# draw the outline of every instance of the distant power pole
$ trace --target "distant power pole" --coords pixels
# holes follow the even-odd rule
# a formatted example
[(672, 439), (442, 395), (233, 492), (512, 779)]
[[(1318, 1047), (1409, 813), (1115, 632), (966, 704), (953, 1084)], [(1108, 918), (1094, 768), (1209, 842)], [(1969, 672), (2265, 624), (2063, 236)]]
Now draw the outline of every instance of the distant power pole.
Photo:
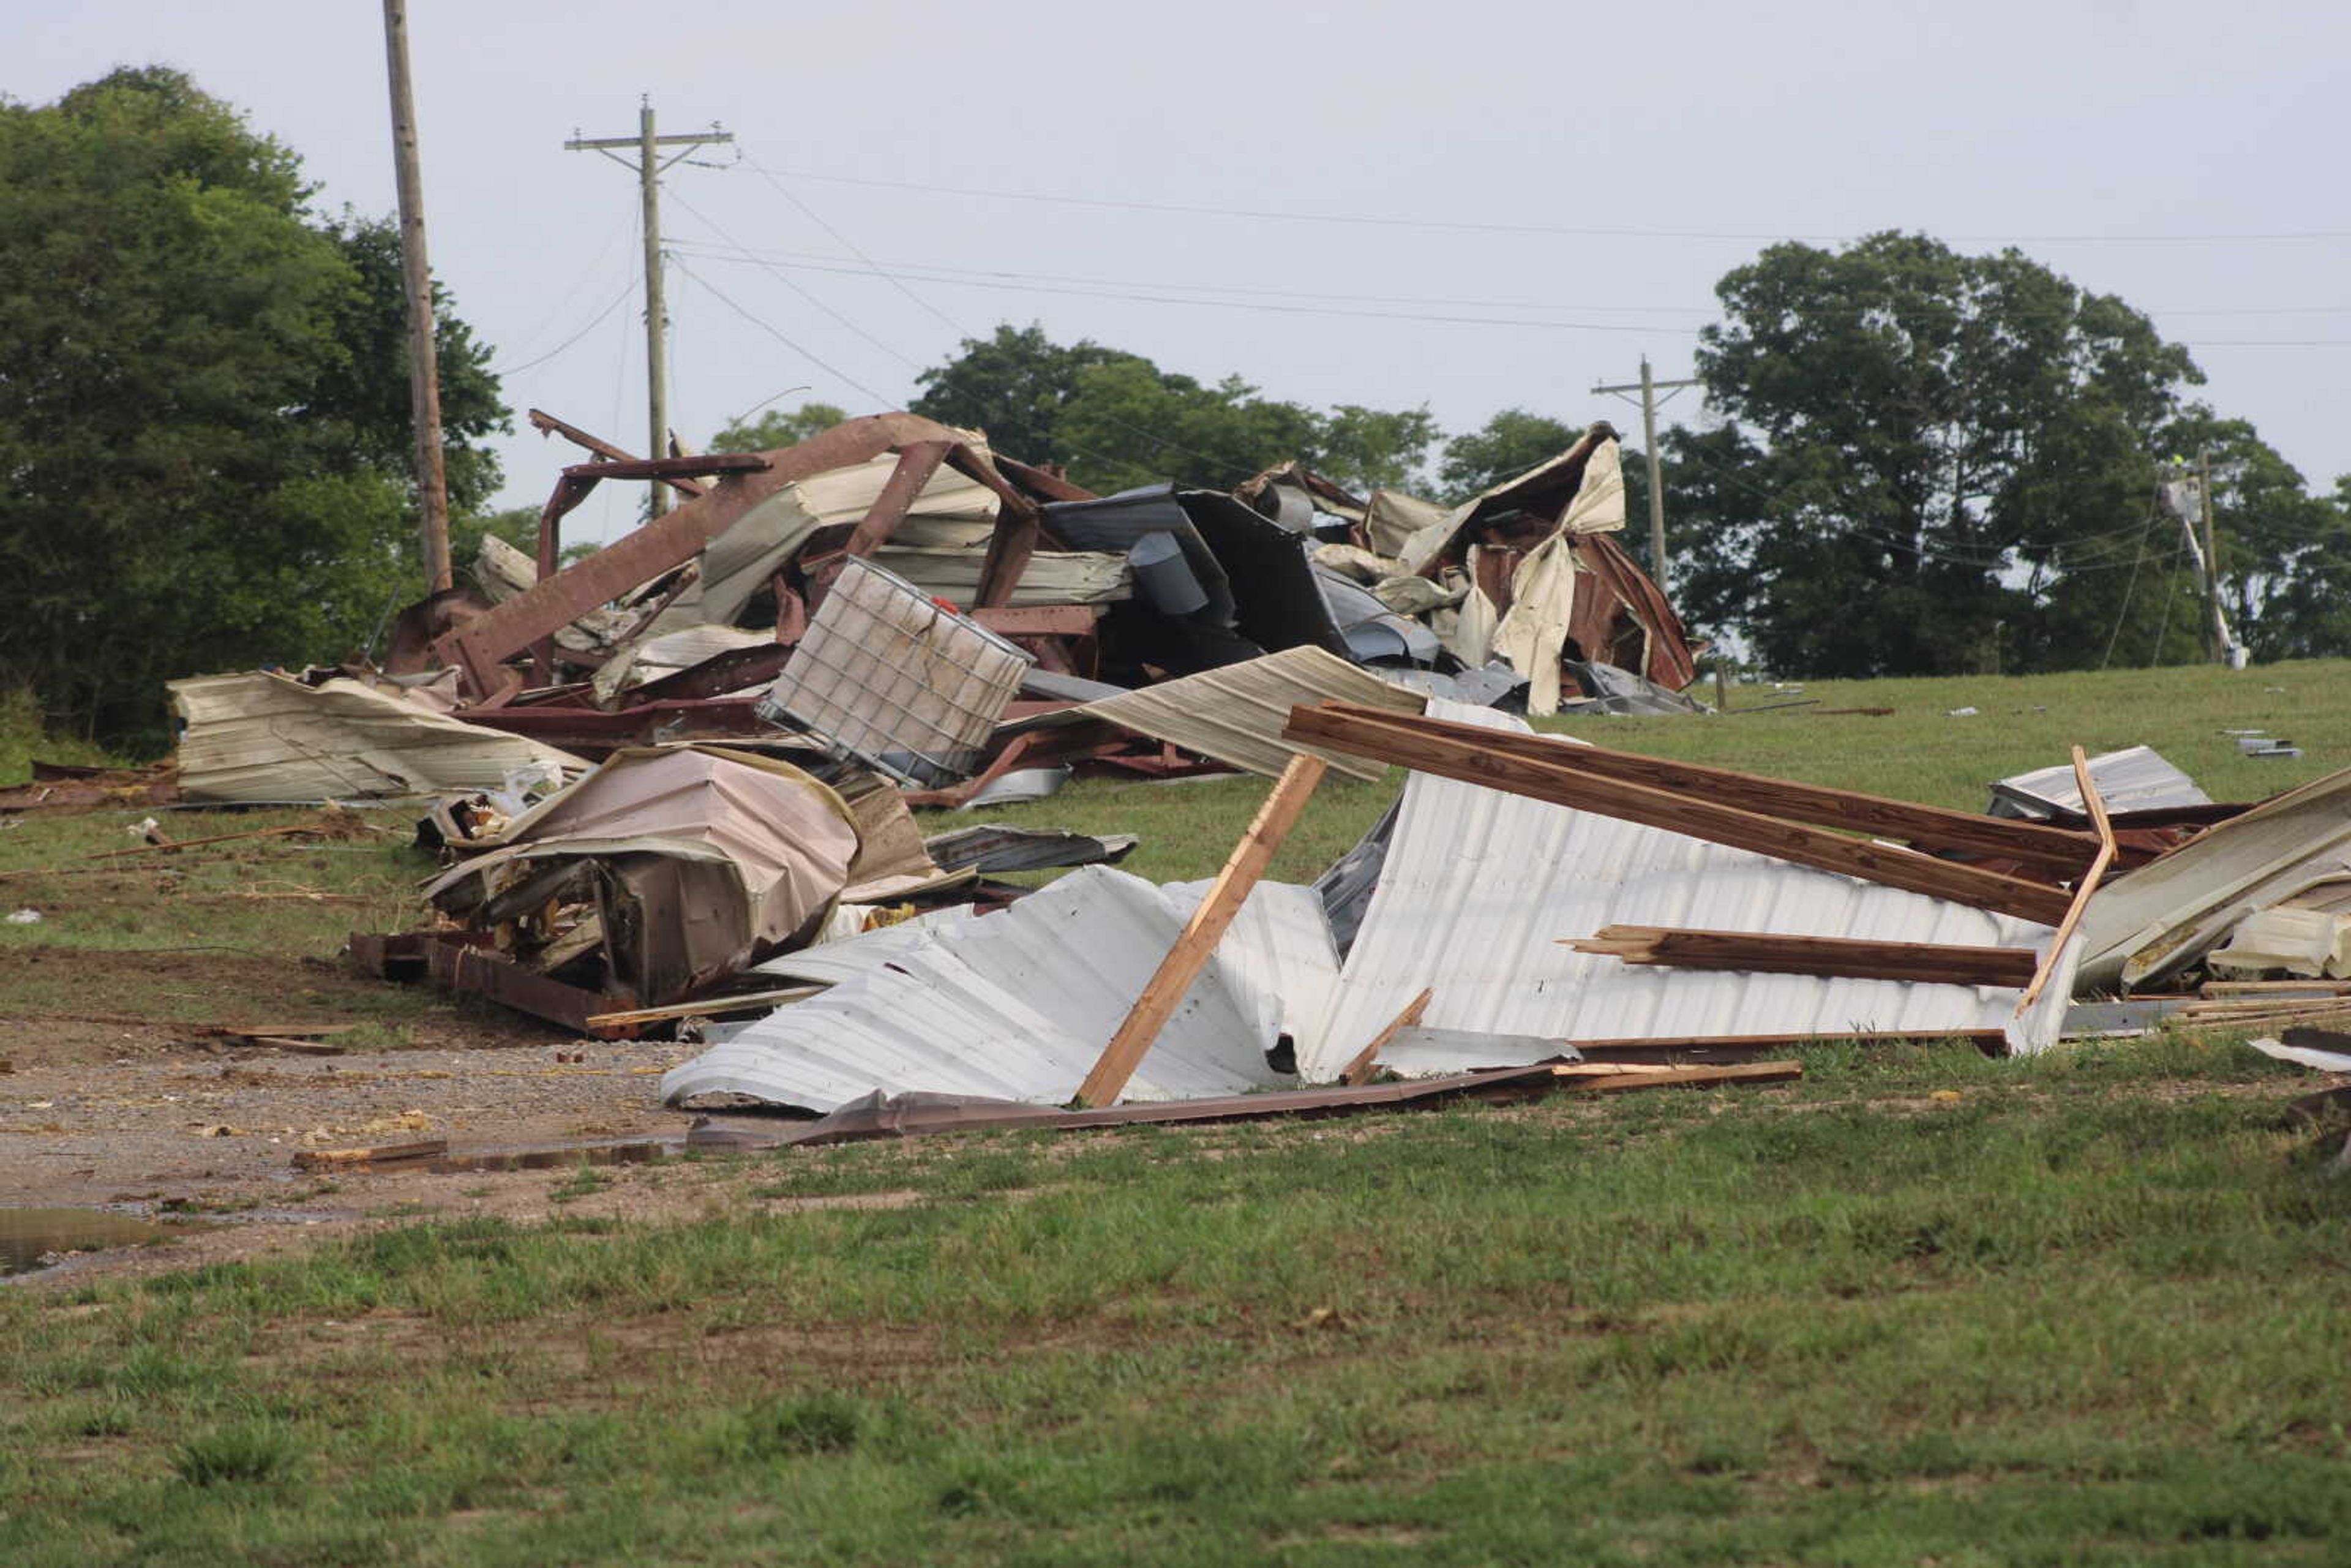
[(1643, 412), (1650, 523), (1651, 576), (1662, 593), (1667, 590), (1668, 577), (1661, 465), (1656, 439), (1656, 412), (1660, 401), (1656, 394), (1662, 388), (1669, 392), (1701, 384), (1696, 378), (1659, 382), (1654, 379), (1650, 363), (1643, 355), (1639, 383), (1596, 386), (1593, 391), (1599, 394), (1625, 394), (1638, 391)]
[(426, 242), (418, 142), (413, 100), (404, 0), (383, 0), (408, 336), (415, 478), (420, 501), (422, 552), (429, 593), (448, 590), (453, 584), (447, 530), (448, 508), (437, 371), (435, 328)]
[[(720, 131), (694, 134), (656, 136), (654, 111), (646, 99), (642, 102), (640, 131), (636, 137), (600, 139), (573, 138), (565, 143), (567, 150), (595, 150), (639, 174), (642, 199), (648, 373), (649, 435), (647, 455), (657, 458), (669, 455), (664, 343), (665, 322), (660, 238), (658, 176), (697, 146), (732, 142), (732, 136)], [(667, 488), (657, 483), (652, 486), (652, 514), (661, 516), (667, 507)], [(656, 149), (672, 145), (683, 150), (665, 160), (660, 159)], [(634, 148), (638, 154), (633, 163), (612, 150)]]

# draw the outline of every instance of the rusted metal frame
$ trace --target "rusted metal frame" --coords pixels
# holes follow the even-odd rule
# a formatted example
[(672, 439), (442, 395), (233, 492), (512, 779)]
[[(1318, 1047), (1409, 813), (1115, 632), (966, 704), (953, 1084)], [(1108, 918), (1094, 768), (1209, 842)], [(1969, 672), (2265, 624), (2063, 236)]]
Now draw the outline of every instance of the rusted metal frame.
[[(560, 553), (560, 519), (582, 502), (598, 484), (600, 476), (575, 474), (568, 468), (560, 476), (539, 517), (536, 549), (536, 580), (544, 580), (559, 570)], [(553, 684), (555, 647), (551, 632), (533, 644), (533, 682), (541, 686)]]
[(434, 641), (432, 651), (443, 664), (458, 664), (479, 692), (496, 685), (491, 673), (500, 662), (611, 598), (684, 563), (735, 521), (786, 486), (831, 469), (854, 465), (911, 442), (955, 438), (955, 432), (932, 421), (904, 413), (885, 413), (846, 422), (794, 447), (768, 453), (767, 469), (724, 476), (714, 487), (587, 559), (575, 563)]
[(657, 701), (617, 711), (580, 707), (515, 707), (460, 710), (450, 716), (484, 727), (534, 738), (592, 758), (622, 746), (649, 743), (656, 738), (778, 738), (777, 731), (756, 716), (756, 697), (721, 697), (713, 699)]
[(767, 456), (754, 453), (716, 453), (652, 458), (612, 458), (589, 464), (570, 465), (562, 470), (566, 476), (614, 479), (643, 479), (664, 480), (674, 477), (697, 478), (732, 473), (765, 471), (770, 465)]
[(782, 670), (794, 651), (789, 644), (769, 643), (722, 651), (699, 664), (651, 681), (620, 695), (623, 709), (656, 703), (718, 697), (773, 680)]
[[(1706, 766), (1561, 742), (1542, 736), (1489, 729), (1448, 720), (1416, 717), (1409, 721), (1416, 729), (1619, 782), (1693, 794), (1722, 805), (1817, 826), (1865, 831), (1905, 840), (1921, 850), (1953, 850), (2006, 857), (2049, 868), (2069, 879), (2079, 874), (2100, 847), (2095, 835)], [(1349, 716), (1384, 720), (1398, 717), (1394, 711), (1338, 703), (1327, 710)]]
[(1020, 607), (1000, 606), (972, 610), (968, 617), (988, 630), (1003, 636), (1050, 636), (1083, 637), (1094, 634), (1102, 612), (1096, 605), (1050, 605)]
[[(615, 462), (635, 461), (633, 454), (538, 409), (528, 410), (528, 422), (543, 434), (557, 434), (590, 452)], [(686, 497), (693, 497), (705, 493), (705, 486), (684, 476), (662, 476), (662, 481)]]
[(550, 979), (482, 949), (459, 944), (432, 943), (425, 951), (427, 971), (434, 980), (452, 988), (480, 995), (583, 1035), (590, 1032), (586, 1020), (591, 1015), (634, 1007), (633, 997), (591, 991)]
[(874, 501), (842, 547), (843, 555), (864, 558), (891, 538), (953, 448), (954, 444), (938, 441), (912, 443), (899, 449), (897, 464)]
[(1042, 511), (1036, 502), (1009, 484), (995, 466), (968, 446), (958, 444), (947, 455), (948, 464), (997, 494), (1000, 503), (996, 527), (991, 535), (971, 607), (994, 608), (1008, 605), (1036, 548), (1051, 540), (1042, 523)]
[(995, 465), (1009, 480), (1032, 495), (1049, 502), (1080, 501), (1100, 498), (1096, 494), (1040, 465), (1028, 464), (995, 452), (992, 455)]
[(2069, 900), (2060, 889), (1722, 804), (1705, 794), (1687, 794), (1590, 773), (1547, 756), (1536, 758), (1484, 743), (1496, 732), (1479, 731), (1475, 741), (1451, 735), (1434, 721), (1388, 713), (1338, 710), (1295, 706), (1283, 737), (1637, 823), (1836, 873), (2053, 925), (2063, 917)]

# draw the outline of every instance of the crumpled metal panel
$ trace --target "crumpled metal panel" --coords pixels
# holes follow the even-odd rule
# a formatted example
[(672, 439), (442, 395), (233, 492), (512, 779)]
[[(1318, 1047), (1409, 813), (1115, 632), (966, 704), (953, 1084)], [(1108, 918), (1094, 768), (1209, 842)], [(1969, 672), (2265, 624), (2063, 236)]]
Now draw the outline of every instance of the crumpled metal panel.
[[(724, 1092), (826, 1113), (875, 1091), (980, 1095), (1051, 1105), (1071, 1099), (1176, 937), (1184, 916), (1159, 887), (1099, 865), (1080, 869), (998, 913), (957, 924), (950, 940), (933, 931), (872, 963), (894, 928), (832, 946), (830, 957), (859, 971), (819, 997), (784, 1008), (663, 1077), (664, 1102)], [(1220, 956), (1212, 959), (1142, 1062), (1124, 1097), (1144, 1101), (1237, 1093), (1295, 1082), (1266, 1062), (1280, 1029), (1280, 1004)], [(780, 972), (805, 973), (807, 953)]]
[(462, 722), (382, 690), (339, 676), (315, 687), (284, 674), (260, 672), (167, 682), (182, 727), (177, 751), (180, 789), (187, 800), (274, 802), (403, 797), (501, 789), (509, 772), (537, 767), (551, 768), (566, 778), (576, 778), (589, 768), (581, 758), (537, 741)]
[(1424, 696), (1391, 685), (1315, 646), (1301, 646), (1135, 690), (1044, 717), (1045, 724), (1097, 717), (1259, 775), (1278, 777), (1293, 755), (1304, 751), (1325, 757), (1332, 772), (1375, 780), (1386, 772), (1384, 765), (1286, 741), (1280, 737), (1292, 706), (1337, 700), (1413, 713), (1423, 711)]
[[(2109, 813), (2206, 805), (2213, 803), (2190, 778), (2151, 747), (2142, 745), (2100, 755), (2087, 761), (2092, 779)], [(2070, 762), (2001, 779), (1992, 785), (1991, 815), (2044, 821), (2058, 815), (2080, 816), (2085, 809)]]
[[(1310, 1082), (1332, 1077), (1425, 987), (1434, 989), (1423, 1027), (1545, 1040), (1700, 1037), (1740, 1034), (2005, 1029), (2019, 997), (2015, 989), (1638, 967), (1561, 946), (1617, 923), (2016, 947), (2045, 945), (2046, 926), (1477, 786), (1412, 774), (1379, 883), (1344, 965), (1332, 1016), (1300, 1071)], [(1527, 727), (1490, 710), (1432, 701), (1433, 715), (1500, 729)], [(2067, 976), (2051, 985), (2062, 1006)]]
[[(1218, 959), (1262, 994), (1277, 999), (1280, 1027), (1301, 1058), (1312, 1049), (1328, 1018), (1339, 975), (1339, 959), (1321, 894), (1312, 887), (1261, 881), (1252, 888), (1218, 948)], [(1182, 917), (1187, 920), (1214, 883), (1204, 880), (1165, 885), (1162, 890)]]

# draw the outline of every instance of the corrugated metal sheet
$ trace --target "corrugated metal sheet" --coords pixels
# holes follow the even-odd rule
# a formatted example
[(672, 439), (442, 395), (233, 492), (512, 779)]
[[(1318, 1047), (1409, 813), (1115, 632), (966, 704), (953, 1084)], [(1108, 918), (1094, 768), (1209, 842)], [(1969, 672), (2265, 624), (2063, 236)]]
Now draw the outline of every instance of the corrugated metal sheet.
[[(826, 1113), (870, 1092), (932, 1092), (1058, 1104), (1072, 1096), (1176, 936), (1183, 920), (1171, 898), (1142, 879), (1100, 866), (1077, 871), (999, 913), (956, 925), (949, 941), (930, 931), (875, 964), (887, 931), (834, 945), (831, 956), (857, 971), (820, 997), (785, 1008), (664, 1076), (664, 1101), (726, 1092)], [(1139, 1067), (1124, 1098), (1147, 1101), (1234, 1093), (1295, 1082), (1272, 1071), (1264, 1058), (1279, 1033), (1280, 1004), (1220, 957), (1211, 961)]]
[[(1571, 951), (1559, 943), (1619, 923), (2003, 946), (2038, 946), (2051, 936), (2044, 926), (1491, 789), (1413, 774), (1381, 879), (1345, 963), (1332, 1015), (1300, 1071), (1311, 1082), (1332, 1077), (1423, 988), (1434, 989), (1424, 1027), (1547, 1040), (2004, 1028), (2018, 998), (2017, 991), (1902, 982), (1653, 968)], [(1431, 711), (1465, 722), (1524, 728), (1490, 710), (1436, 701)]]
[[(1339, 976), (1339, 957), (1320, 894), (1312, 888), (1261, 881), (1253, 888), (1219, 946), (1218, 961), (1279, 1005), (1280, 1031), (1290, 1035), (1301, 1060), (1314, 1048), (1329, 1015)], [(1163, 886), (1163, 891), (1181, 919), (1188, 919), (1213, 883), (1205, 880)]]
[(2351, 871), (2351, 770), (2342, 771), (2280, 797), (2240, 816), (2214, 825), (2186, 844), (2102, 887), (2090, 903), (2080, 926), (2086, 945), (2082, 977), (2093, 985), (2143, 984), (2172, 972), (2210, 948), (2238, 919)]
[[(2088, 761), (2092, 779), (2110, 813), (2210, 804), (2210, 800), (2190, 778), (2149, 747), (2139, 746), (2101, 755)], [(2085, 807), (2070, 762), (2001, 779), (1992, 785), (1992, 814), (2043, 820), (2060, 813), (2081, 815)]]
[[(1008, 603), (1014, 608), (1109, 603), (1130, 599), (1134, 591), (1127, 557), (1102, 552), (1038, 551), (1032, 553)], [(931, 594), (967, 606), (976, 595), (986, 558), (986, 549), (915, 548), (892, 544), (875, 549), (871, 559)]]
[(260, 672), (168, 682), (183, 728), (177, 750), (182, 794), (190, 800), (277, 802), (399, 797), (499, 789), (510, 770), (550, 765), (570, 779), (587, 771), (585, 760), (538, 741), (467, 724), (344, 677), (314, 687), (282, 674)]
[[(1423, 695), (1393, 685), (1317, 647), (1302, 646), (1174, 680), (1064, 711), (1068, 717), (1097, 717), (1266, 777), (1278, 777), (1294, 753), (1316, 749), (1294, 745), (1280, 738), (1292, 706), (1337, 700), (1413, 713), (1423, 711)], [(1321, 752), (1334, 771), (1363, 779), (1378, 779), (1384, 766), (1340, 754)]]

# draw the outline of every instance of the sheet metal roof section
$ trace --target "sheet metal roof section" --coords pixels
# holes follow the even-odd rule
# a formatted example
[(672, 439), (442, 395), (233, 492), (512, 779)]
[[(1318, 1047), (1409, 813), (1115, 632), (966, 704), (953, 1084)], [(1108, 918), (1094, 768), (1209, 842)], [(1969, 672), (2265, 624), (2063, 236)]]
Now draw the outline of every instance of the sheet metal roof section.
[[(1155, 885), (1099, 865), (1076, 871), (998, 913), (929, 934), (875, 964), (874, 934), (834, 947), (862, 969), (818, 998), (789, 1006), (664, 1076), (661, 1093), (666, 1102), (724, 1092), (826, 1113), (872, 1092), (974, 1094), (1052, 1105), (1071, 1099), (1176, 936), (1183, 921), (1174, 903)], [(1280, 1004), (1220, 956), (1213, 958), (1141, 1064), (1125, 1098), (1150, 1101), (1234, 1093), (1295, 1082), (1273, 1071), (1265, 1058), (1279, 1030)]]
[[(2211, 804), (2210, 799), (2190, 778), (2151, 747), (2142, 745), (2100, 755), (2088, 760), (2091, 777), (2110, 813)], [(2046, 820), (2058, 814), (2081, 816), (2085, 809), (2070, 763), (2063, 763), (2000, 779), (1992, 785), (1991, 815)]]
[[(1424, 987), (1434, 990), (1423, 1027), (1542, 1040), (1640, 1039), (1778, 1033), (2005, 1029), (2019, 996), (2016, 989), (1647, 967), (1573, 951), (1560, 943), (1620, 923), (2002, 946), (2040, 946), (2052, 936), (2048, 927), (1671, 833), (1429, 775), (1411, 775), (1382, 877), (1343, 967), (1336, 1002), (1312, 1057), (1301, 1056), (1301, 1074), (1311, 1082), (1332, 1078)], [(1458, 721), (1523, 730), (1525, 726), (1489, 710), (1435, 701), (1430, 711)]]
[(1072, 722), (1081, 717), (1099, 718), (1266, 777), (1278, 777), (1293, 755), (1302, 750), (1324, 757), (1332, 771), (1371, 781), (1384, 776), (1384, 765), (1289, 742), (1280, 737), (1292, 706), (1337, 700), (1412, 713), (1424, 711), (1425, 696), (1387, 683), (1317, 647), (1301, 646), (1142, 688), (1044, 717), (1044, 722)]
[(315, 687), (283, 674), (259, 672), (179, 680), (166, 684), (183, 727), (177, 748), (182, 794), (190, 800), (262, 802), (384, 798), (499, 789), (512, 770), (545, 764), (569, 779), (588, 770), (585, 760), (540, 742), (458, 721), (395, 695), (340, 676)]
[[(1320, 894), (1311, 887), (1262, 881), (1253, 887), (1217, 950), (1218, 960), (1278, 1005), (1280, 1031), (1289, 1035), (1301, 1057), (1315, 1050), (1337, 986), (1340, 962)], [(1164, 885), (1163, 891), (1180, 916), (1187, 920), (1214, 883), (1204, 880)]]
[(2086, 944), (2081, 976), (2085, 983), (2139, 985), (2168, 974), (2207, 951), (2242, 916), (2304, 892), (2351, 869), (2351, 768), (2311, 783), (2218, 824), (2145, 866), (2102, 885), (2088, 904), (2079, 928)]

